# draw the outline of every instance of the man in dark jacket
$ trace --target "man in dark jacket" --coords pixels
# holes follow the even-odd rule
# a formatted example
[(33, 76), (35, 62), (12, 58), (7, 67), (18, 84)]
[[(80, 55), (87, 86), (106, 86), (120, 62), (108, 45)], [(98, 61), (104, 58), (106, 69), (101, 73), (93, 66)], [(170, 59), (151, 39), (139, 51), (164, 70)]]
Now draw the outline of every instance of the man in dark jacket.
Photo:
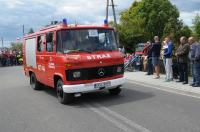
[(154, 78), (155, 79), (159, 79), (160, 77), (160, 59), (161, 45), (160, 41), (158, 36), (155, 36), (154, 39), (155, 42), (152, 46), (152, 63), (155, 69), (156, 75)]
[(187, 38), (183, 36), (183, 37), (180, 38), (180, 45), (176, 52), (177, 59), (179, 67), (179, 74), (180, 76), (179, 81), (176, 82), (183, 82), (183, 84), (188, 84), (188, 56), (190, 49), (189, 43), (188, 45), (187, 42)]
[(188, 41), (189, 41), (190, 47), (189, 57), (191, 65), (192, 70), (193, 84), (192, 82), (191, 86), (196, 87), (200, 87), (200, 44), (195, 41), (194, 37), (190, 37)]
[(152, 46), (151, 42), (147, 42), (148, 46), (147, 53), (147, 61), (148, 59), (147, 64), (147, 74), (145, 75), (152, 75), (153, 74), (153, 70), (152, 57)]

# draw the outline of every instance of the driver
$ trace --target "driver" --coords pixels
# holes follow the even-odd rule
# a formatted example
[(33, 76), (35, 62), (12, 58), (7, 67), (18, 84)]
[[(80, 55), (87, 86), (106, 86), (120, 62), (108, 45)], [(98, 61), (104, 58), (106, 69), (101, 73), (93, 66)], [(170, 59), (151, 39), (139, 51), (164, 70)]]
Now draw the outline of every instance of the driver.
[(71, 35), (70, 32), (66, 31), (68, 32), (63, 32), (62, 37), (63, 43), (63, 47), (65, 51), (70, 50), (76, 50), (76, 41), (74, 39), (73, 40)]

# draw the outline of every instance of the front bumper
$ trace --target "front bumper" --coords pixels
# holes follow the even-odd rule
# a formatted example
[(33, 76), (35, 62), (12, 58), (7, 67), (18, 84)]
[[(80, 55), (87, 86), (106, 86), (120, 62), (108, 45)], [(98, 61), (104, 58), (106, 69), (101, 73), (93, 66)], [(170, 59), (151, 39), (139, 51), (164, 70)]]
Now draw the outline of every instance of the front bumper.
[(121, 78), (110, 80), (103, 81), (91, 83), (86, 84), (70, 85), (63, 85), (63, 91), (66, 93), (86, 93), (94, 91), (98, 91), (100, 89), (95, 89), (94, 86), (96, 83), (103, 83), (109, 81), (111, 82), (111, 85), (108, 87), (103, 88), (106, 89), (111, 89), (123, 84), (125, 82), (125, 78), (123, 78), (125, 77)]

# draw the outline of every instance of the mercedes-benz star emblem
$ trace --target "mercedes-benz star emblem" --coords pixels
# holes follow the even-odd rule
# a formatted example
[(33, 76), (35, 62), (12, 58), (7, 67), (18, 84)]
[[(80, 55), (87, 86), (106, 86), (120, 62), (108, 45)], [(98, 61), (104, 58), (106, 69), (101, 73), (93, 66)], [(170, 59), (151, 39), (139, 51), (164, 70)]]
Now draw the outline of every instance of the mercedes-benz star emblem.
[(99, 76), (101, 76), (101, 77), (105, 75), (105, 70), (102, 68), (101, 67), (98, 71)]

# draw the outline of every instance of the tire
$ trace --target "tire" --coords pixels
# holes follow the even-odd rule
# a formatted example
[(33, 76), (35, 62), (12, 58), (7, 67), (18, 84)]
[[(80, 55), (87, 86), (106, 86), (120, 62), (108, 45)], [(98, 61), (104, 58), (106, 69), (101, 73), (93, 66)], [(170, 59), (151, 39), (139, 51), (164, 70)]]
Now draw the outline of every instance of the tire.
[(32, 88), (32, 89), (37, 90), (41, 90), (42, 88), (42, 84), (39, 82), (38, 82), (36, 77), (34, 73), (33, 72), (30, 76), (30, 84)]
[(119, 95), (121, 91), (121, 88), (119, 87), (113, 89), (109, 89), (109, 93), (112, 95)]
[(73, 94), (68, 93), (64, 93), (63, 88), (63, 83), (61, 79), (59, 80), (58, 80), (56, 85), (56, 89), (58, 100), (61, 104), (67, 104), (71, 103), (74, 97)]

